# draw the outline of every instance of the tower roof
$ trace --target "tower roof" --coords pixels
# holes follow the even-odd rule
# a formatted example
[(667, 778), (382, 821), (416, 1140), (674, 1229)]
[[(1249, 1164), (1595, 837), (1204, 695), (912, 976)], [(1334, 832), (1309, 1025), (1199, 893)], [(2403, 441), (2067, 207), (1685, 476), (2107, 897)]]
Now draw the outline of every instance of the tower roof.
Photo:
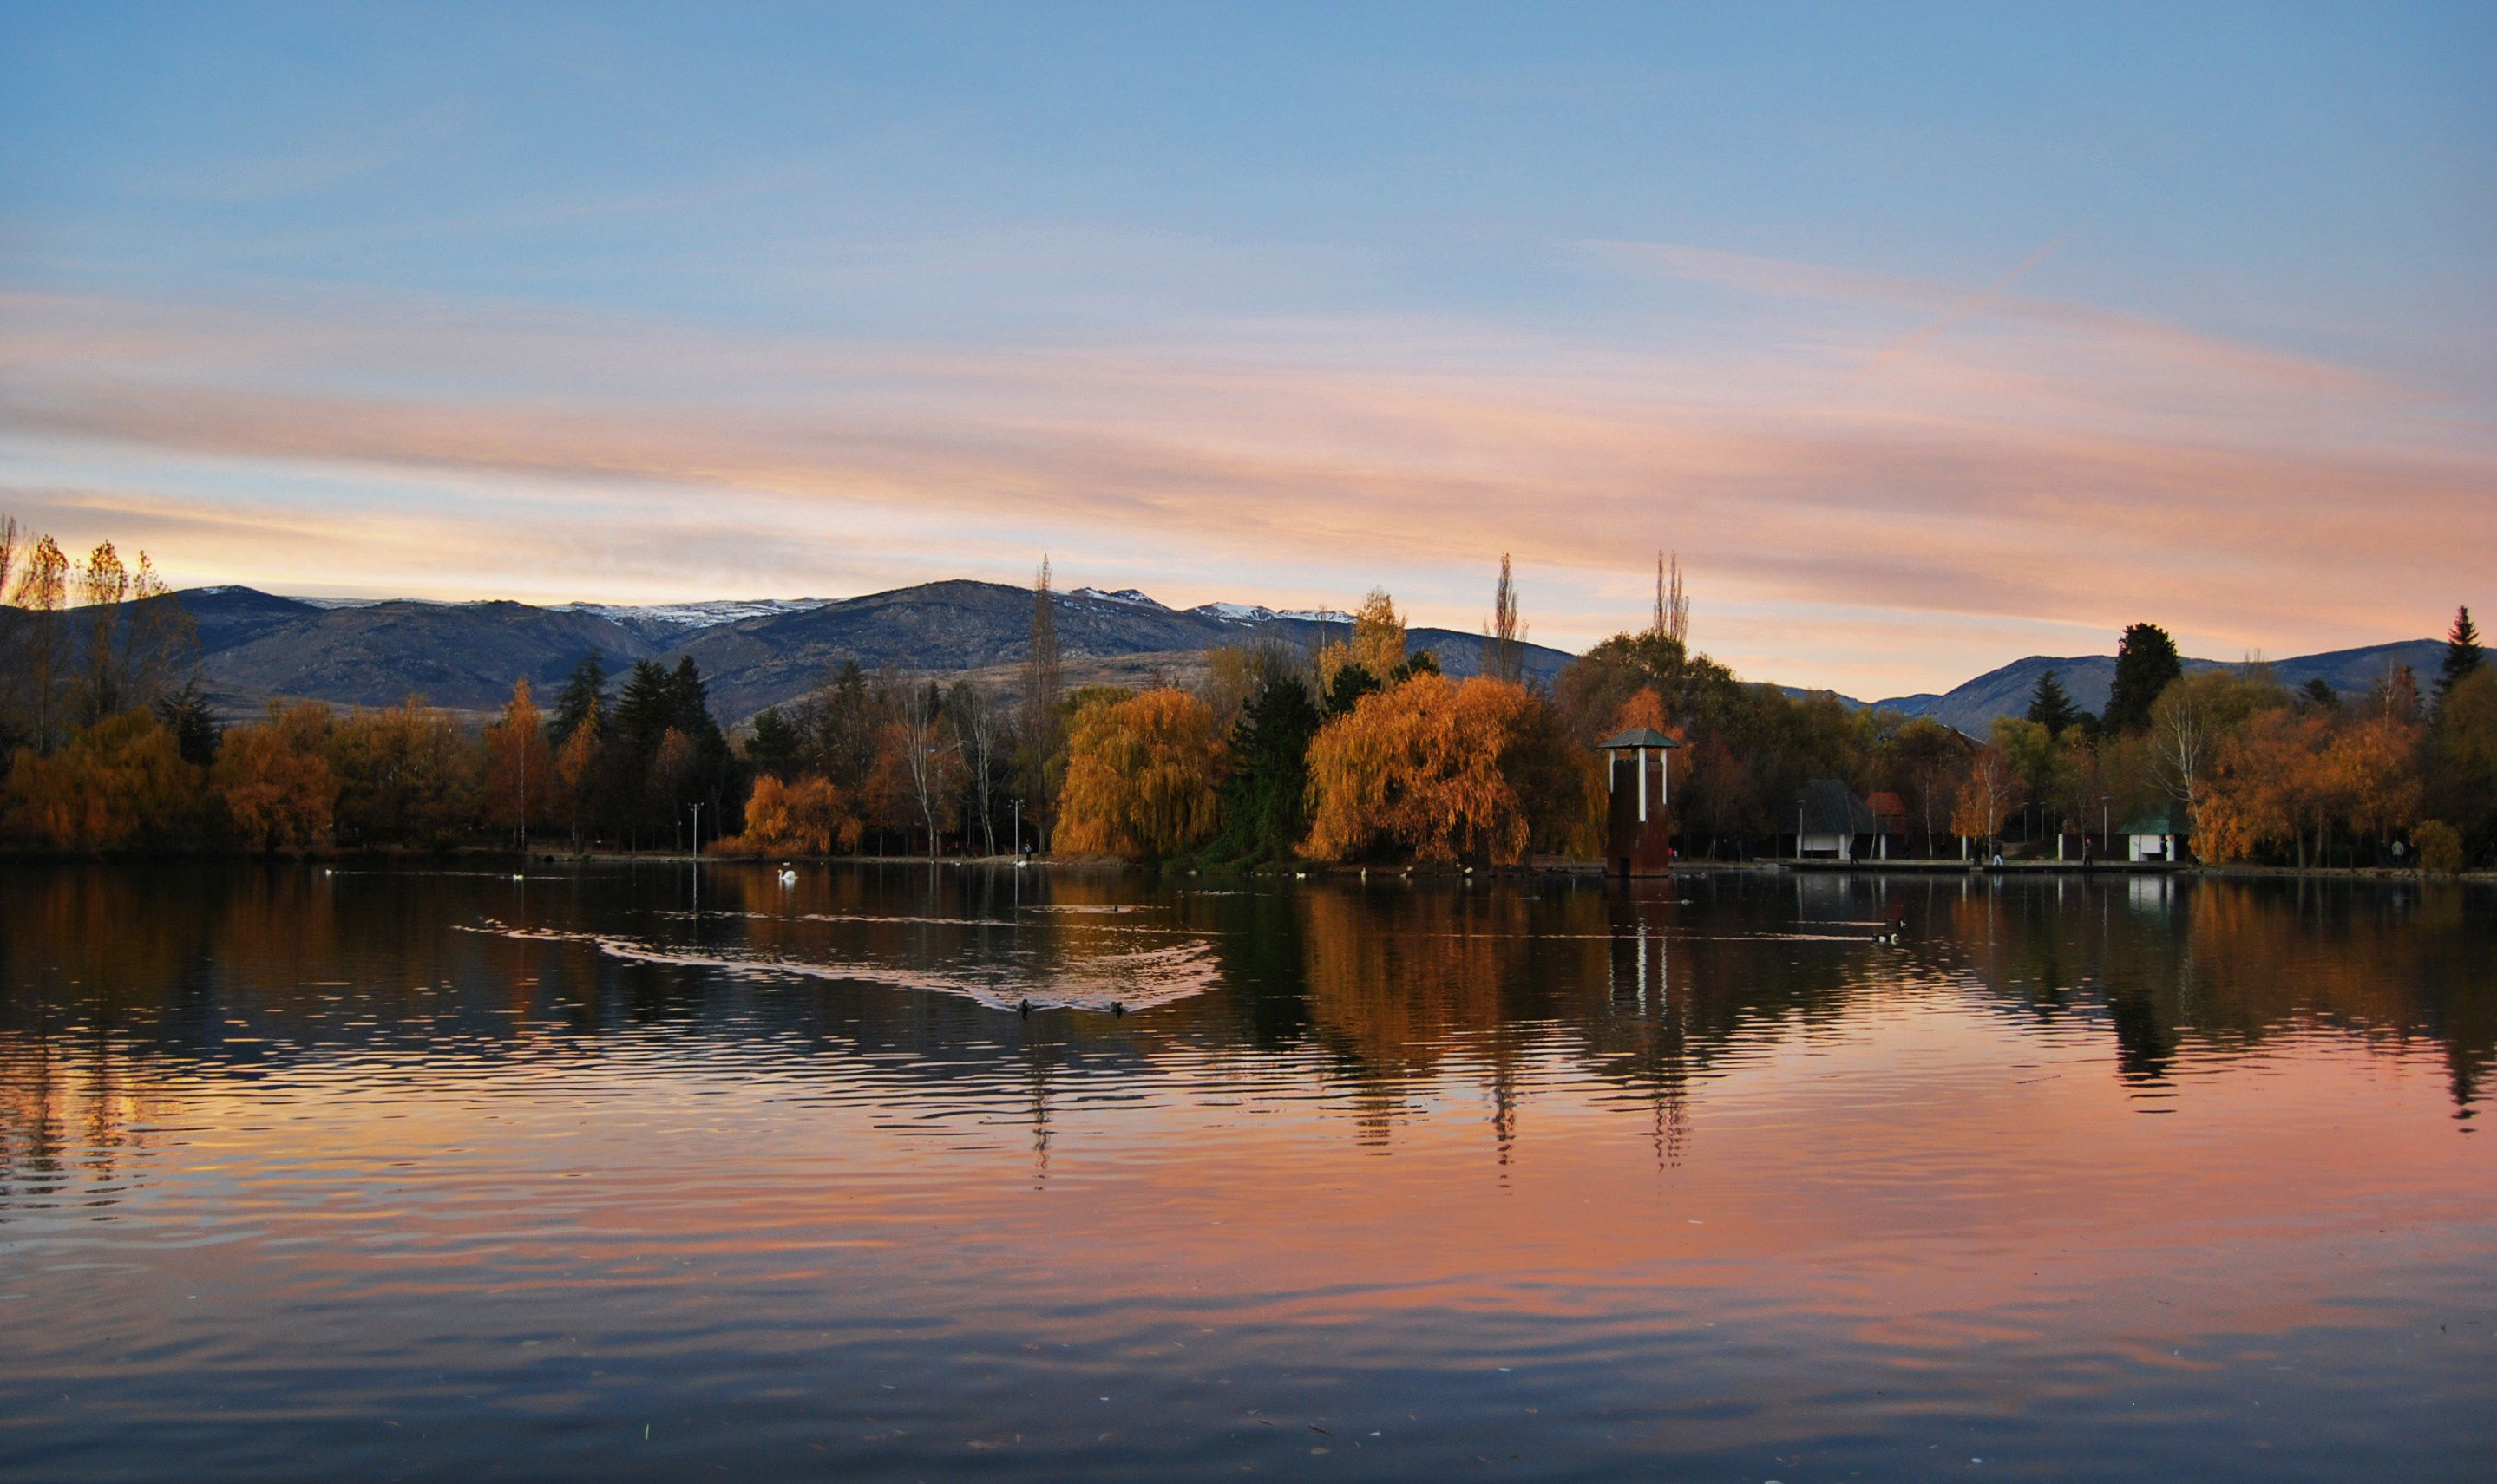
[(1681, 745), (1674, 739), (1647, 726), (1627, 729), (1598, 744), (1601, 750), (1626, 750), (1643, 747), (1671, 748)]

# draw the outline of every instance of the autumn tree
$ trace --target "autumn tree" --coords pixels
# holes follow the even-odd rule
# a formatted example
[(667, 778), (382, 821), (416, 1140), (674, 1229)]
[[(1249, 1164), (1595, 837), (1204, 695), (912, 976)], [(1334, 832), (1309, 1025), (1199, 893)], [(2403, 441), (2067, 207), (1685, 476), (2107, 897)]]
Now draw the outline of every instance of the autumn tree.
[(1924, 852), (1931, 854), (1934, 839), (1949, 823), (1972, 746), (1966, 739), (1929, 717), (1916, 717), (1885, 736), (1878, 745), (1875, 768), (1889, 791), (1898, 793), (1920, 827)]
[(744, 809), (744, 829), (741, 835), (721, 839), (716, 848), (724, 854), (767, 854), (827, 855), (855, 849), (863, 828), (846, 792), (826, 776), (808, 775), (786, 781), (767, 772), (757, 776)]
[(2434, 773), (2428, 782), (2430, 805), (2437, 816), (2452, 824), (2474, 851), (2484, 851), (2497, 836), (2497, 669), (2482, 665), (2463, 674), (2439, 706), (2428, 750)]
[(266, 721), (231, 729), (223, 741), (213, 772), (214, 792), (237, 837), (249, 848), (268, 853), (298, 852), (329, 845), (339, 790), (327, 754), (332, 712), (319, 703), (271, 704)]
[(550, 746), (560, 752), (578, 730), (585, 725), (604, 729), (607, 708), (606, 687), (608, 679), (601, 650), (593, 648), (574, 666), (558, 695), (547, 727)]
[(2105, 731), (2120, 734), (2141, 731), (2150, 725), (2152, 707), (2164, 691), (2183, 675), (2181, 658), (2171, 637), (2159, 625), (2143, 622), (2128, 625), (2120, 640), (2115, 672), (2102, 722)]
[(1214, 712), (1217, 728), (1226, 732), (1238, 719), (1278, 664), (1284, 663), (1282, 647), (1269, 643), (1258, 645), (1228, 645), (1210, 647), (1203, 653), (1205, 673), (1193, 689)]
[(205, 790), (202, 769), (183, 760), (175, 738), (147, 711), (130, 711), (84, 729), (48, 758), (21, 748), (9, 772), (0, 822), (10, 839), (41, 849), (85, 853), (180, 848), (198, 843)]
[(1070, 851), (1157, 860), (1185, 851), (1211, 836), (1219, 823), (1217, 784), (1225, 756), (1211, 708), (1194, 695), (1170, 687), (1085, 706), (1077, 713), (1069, 733), (1066, 779), (1059, 803), (1059, 844)]
[(1306, 850), (1316, 859), (1343, 860), (1396, 853), (1428, 862), (1474, 861), (1504, 865), (1523, 861), (1533, 830), (1526, 805), (1501, 763), (1534, 707), (1524, 687), (1479, 676), (1459, 685), (1438, 675), (1421, 675), (1386, 691), (1365, 697), (1350, 714), (1326, 723), (1310, 751), (1312, 833)]
[(1405, 663), (1407, 641), (1407, 624), (1384, 588), (1375, 588), (1352, 618), (1347, 641), (1338, 644), (1322, 642), (1316, 657), (1321, 691), (1333, 692), (1339, 673), (1350, 666), (1358, 666), (1369, 678), (1382, 684), (1393, 683), (1398, 668)]
[(2225, 738), (2258, 711), (2286, 704), (2286, 693), (2267, 681), (2234, 676), (2225, 671), (2208, 671), (2175, 680), (2163, 691), (2151, 710), (2148, 726), (2153, 766), (2171, 798), (2191, 813), (2201, 802), (2203, 777)]
[(434, 850), (452, 845), (473, 829), (478, 814), (482, 757), (451, 716), (422, 708), (412, 698), (400, 706), (377, 711), (360, 711), (332, 723), (324, 746), (338, 791), (333, 812), (333, 838), (342, 845), (357, 847), (398, 846)]
[(68, 662), (63, 626), (69, 592), (70, 560), (50, 535), (39, 536), (23, 559), (11, 599), (18, 612), (11, 616), (15, 703), (22, 717), (22, 728), (38, 754), (50, 752), (62, 739), (66, 715), (62, 703), (63, 672)]
[(561, 808), (569, 821), (575, 849), (581, 848), (593, 809), (604, 758), (604, 722), (594, 710), (580, 717), (553, 757), (554, 782)]
[(486, 816), (489, 826), (516, 834), (521, 850), (526, 851), (528, 828), (551, 818), (555, 805), (553, 763), (541, 711), (534, 702), (527, 679), (520, 679), (498, 720), (486, 729), (484, 740), (487, 757)]
[(1975, 753), (1962, 782), (1951, 819), (1952, 832), (1964, 837), (1987, 839), (1989, 856), (2005, 820), (2025, 802), (2026, 790), (2016, 768), (2003, 747), (1991, 744)]

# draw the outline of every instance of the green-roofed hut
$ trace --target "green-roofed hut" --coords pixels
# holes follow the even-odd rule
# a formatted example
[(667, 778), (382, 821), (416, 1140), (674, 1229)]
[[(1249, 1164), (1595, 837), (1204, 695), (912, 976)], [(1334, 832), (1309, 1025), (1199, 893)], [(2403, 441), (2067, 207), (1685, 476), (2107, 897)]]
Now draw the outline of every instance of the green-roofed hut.
[(2181, 804), (2169, 803), (2122, 825), (2117, 833), (2127, 840), (2129, 861), (2135, 863), (2181, 863), (2184, 859), (2190, 829), (2189, 815)]

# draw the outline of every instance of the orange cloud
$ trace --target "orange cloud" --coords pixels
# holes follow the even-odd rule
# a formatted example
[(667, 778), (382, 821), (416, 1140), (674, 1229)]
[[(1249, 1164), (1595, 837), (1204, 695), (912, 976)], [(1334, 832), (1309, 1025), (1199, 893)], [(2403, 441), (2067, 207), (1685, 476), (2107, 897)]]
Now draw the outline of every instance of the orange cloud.
[[(1034, 545), (1113, 554), (1170, 599), (1302, 596), (1238, 586), (1245, 573), (1328, 589), (1408, 583), (1424, 619), (1474, 626), (1471, 611), (1433, 613), (1433, 584), (1506, 550), (1546, 577), (1536, 637), (1579, 643), (1637, 616), (1634, 574), (1658, 546), (1681, 550), (1725, 626), (1707, 639), (1802, 677), (1830, 647), (1766, 615), (1783, 605), (1918, 625), (1932, 638), (2039, 621), (2102, 631), (2146, 615), (2226, 648), (2320, 647), (2413, 635), (2486, 574), (2497, 458), (2370, 378), (2089, 313), (2017, 314), (2009, 335), (1930, 338), (1860, 395), (1830, 401), (1825, 368), (1770, 356), (1735, 364), (1449, 333), (1372, 359), (1343, 334), (1246, 353), (1124, 346), (967, 350), (713, 333), (585, 317), (195, 310), (16, 296), (4, 306), (29, 332), (0, 356), (0, 446), (47, 469), (117, 449), (176, 483), (115, 498), (129, 516), (280, 525), (299, 517), (178, 471), (186, 460), (317, 480), (336, 492), (311, 509), (332, 570), (414, 574), (410, 547), (432, 556), (427, 591), (540, 590), (550, 558), (627, 577), (697, 550), (746, 581), (821, 575), (838, 548), (863, 587), (994, 561), (995, 576), (1020, 572)], [(1927, 299), (1948, 315), (1968, 295), (1686, 251), (1668, 261), (1726, 278)], [(17, 482), (14, 501), (71, 481)], [(1200, 569), (1211, 590), (1173, 590)]]

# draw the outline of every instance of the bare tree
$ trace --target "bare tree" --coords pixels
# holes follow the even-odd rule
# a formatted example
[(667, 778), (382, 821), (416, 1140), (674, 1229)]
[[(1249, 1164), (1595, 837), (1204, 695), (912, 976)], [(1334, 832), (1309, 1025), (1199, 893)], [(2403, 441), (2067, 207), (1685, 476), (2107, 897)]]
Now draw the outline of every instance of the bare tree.
[(981, 833), (984, 855), (995, 856), (992, 776), (998, 732), (996, 713), (988, 698), (968, 679), (958, 681), (946, 696), (945, 710), (961, 758), (970, 774), (970, 793)]
[(938, 809), (944, 799), (948, 773), (947, 762), (957, 747), (943, 739), (944, 705), (934, 680), (921, 679), (901, 687), (899, 702), (900, 723), (903, 732), (904, 755), (915, 802), (925, 826), (930, 860), (936, 858), (939, 824)]

